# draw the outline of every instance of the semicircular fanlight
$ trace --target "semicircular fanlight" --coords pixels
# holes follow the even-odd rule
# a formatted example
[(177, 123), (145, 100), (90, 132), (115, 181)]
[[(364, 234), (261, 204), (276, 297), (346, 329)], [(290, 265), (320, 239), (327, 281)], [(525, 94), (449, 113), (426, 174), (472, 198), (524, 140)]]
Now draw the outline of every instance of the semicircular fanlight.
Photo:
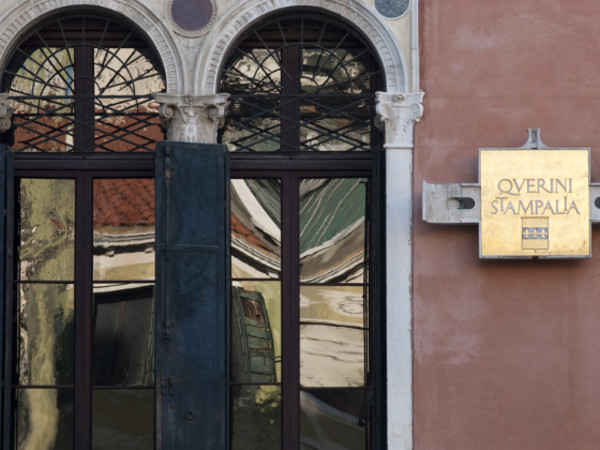
[(316, 15), (301, 16), (295, 15), (275, 19), (250, 31), (231, 51), (221, 76), (220, 90), (230, 94), (231, 105), (220, 139), (234, 151), (261, 152), (270, 151), (371, 151), (376, 131), (373, 126), (375, 91), (381, 88), (381, 71), (370, 47), (363, 38), (335, 19)]
[(152, 93), (163, 91), (165, 84), (163, 72), (154, 50), (129, 27), (111, 19), (94, 15), (74, 15), (57, 17), (33, 29), (17, 46), (9, 63), (3, 72), (2, 87), (4, 92), (8, 92), (14, 111), (12, 137), (12, 146), (14, 151), (69, 152), (115, 152), (152, 151), (156, 141), (164, 139), (158, 115), (158, 105), (153, 101)]

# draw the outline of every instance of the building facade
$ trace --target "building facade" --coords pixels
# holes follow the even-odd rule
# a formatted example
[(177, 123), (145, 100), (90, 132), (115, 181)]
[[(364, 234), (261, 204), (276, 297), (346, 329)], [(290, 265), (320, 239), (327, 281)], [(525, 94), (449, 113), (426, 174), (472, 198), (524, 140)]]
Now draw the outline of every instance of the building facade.
[[(596, 115), (594, 80), (599, 34), (594, 22), (600, 7), (592, 0), (568, 6), (559, 0), (518, 3), (397, 0), (4, 0), (0, 6), (0, 181), (5, 219), (2, 225), (2, 448), (29, 449), (250, 449), (590, 449), (598, 447), (598, 308), (595, 296), (597, 235), (590, 225), (591, 258), (482, 259), (478, 256), (479, 148), (522, 148), (529, 128), (541, 128), (544, 141), (553, 148), (590, 148), (590, 215), (595, 223)], [(524, 145), (544, 148), (538, 133)]]

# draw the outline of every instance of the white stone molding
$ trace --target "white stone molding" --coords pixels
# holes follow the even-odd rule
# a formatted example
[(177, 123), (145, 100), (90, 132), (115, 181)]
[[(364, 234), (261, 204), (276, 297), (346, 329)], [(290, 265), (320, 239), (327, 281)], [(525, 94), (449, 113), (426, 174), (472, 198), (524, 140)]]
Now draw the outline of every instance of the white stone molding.
[(139, 0), (24, 0), (0, 17), (0, 67), (5, 67), (11, 54), (10, 49), (14, 46), (25, 30), (54, 13), (65, 12), (61, 10), (73, 7), (103, 8), (133, 22), (146, 33), (149, 39), (155, 47), (162, 60), (166, 76), (166, 92), (176, 92), (184, 83), (183, 65), (176, 44), (159, 17)]
[(218, 19), (207, 36), (204, 49), (197, 62), (195, 73), (196, 79), (194, 86), (196, 94), (204, 95), (217, 92), (219, 76), (228, 49), (242, 33), (269, 14), (296, 7), (319, 9), (329, 12), (348, 22), (363, 33), (377, 52), (382, 63), (387, 90), (391, 92), (404, 92), (408, 90), (406, 73), (407, 67), (404, 56), (396, 38), (376, 12), (360, 0), (249, 0), (233, 8)]
[(10, 129), (12, 124), (12, 120), (13, 108), (9, 104), (8, 94), (3, 92), (0, 96), (0, 133), (3, 133)]
[(217, 143), (217, 131), (223, 125), (225, 116), (227, 112), (229, 94), (218, 94), (199, 96), (168, 94), (159, 93), (154, 95), (155, 100), (160, 104), (159, 112), (163, 125), (167, 131), (167, 139), (171, 141), (213, 143)]
[(376, 123), (385, 133), (384, 149), (412, 149), (414, 145), (414, 124), (419, 121), (423, 113), (423, 107), (422, 102), (424, 93), (396, 93), (376, 92), (377, 99), (376, 110), (377, 116)]

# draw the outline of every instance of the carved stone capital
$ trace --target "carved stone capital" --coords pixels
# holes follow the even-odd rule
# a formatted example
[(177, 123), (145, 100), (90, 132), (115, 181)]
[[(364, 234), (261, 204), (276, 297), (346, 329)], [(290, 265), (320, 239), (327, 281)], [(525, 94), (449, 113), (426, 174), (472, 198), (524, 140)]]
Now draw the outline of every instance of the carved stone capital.
[(180, 95), (158, 93), (153, 96), (159, 104), (159, 113), (163, 126), (167, 131), (167, 139), (172, 141), (191, 142), (216, 143), (218, 129), (223, 125), (229, 102), (228, 100), (229, 94), (218, 94), (202, 96)]
[(376, 125), (385, 132), (385, 142), (384, 146), (386, 149), (401, 148), (413, 148), (414, 144), (414, 124), (419, 121), (423, 113), (423, 109), (422, 102), (424, 93), (397, 93), (393, 94), (384, 92), (376, 92), (377, 101), (376, 108)]
[(3, 133), (10, 129), (12, 124), (12, 119), (13, 109), (10, 105), (8, 95), (7, 93), (0, 93), (0, 133)]

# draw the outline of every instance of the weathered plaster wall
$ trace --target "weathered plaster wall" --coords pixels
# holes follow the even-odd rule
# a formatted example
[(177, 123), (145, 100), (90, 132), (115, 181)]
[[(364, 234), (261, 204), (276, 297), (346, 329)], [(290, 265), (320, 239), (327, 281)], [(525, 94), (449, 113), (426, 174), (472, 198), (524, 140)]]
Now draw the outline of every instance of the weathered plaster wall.
[(425, 92), (424, 117), (416, 127), (414, 183), (415, 192), (413, 273), (414, 417), (414, 443), (417, 450), (596, 449), (600, 440), (600, 295), (600, 228), (593, 229), (593, 259), (564, 261), (479, 261), (478, 256), (478, 231), (476, 226), (445, 226), (424, 224), (421, 220), (421, 183), (478, 182), (478, 147), (516, 147), (526, 142), (526, 128), (541, 128), (543, 141), (550, 146), (591, 147), (592, 181), (600, 181), (600, 89), (596, 86), (600, 70), (600, 3), (595, 0), (581, 0), (575, 3), (560, 0), (454, 1), (431, 0), (421, 3), (420, 29), (421, 87)]

